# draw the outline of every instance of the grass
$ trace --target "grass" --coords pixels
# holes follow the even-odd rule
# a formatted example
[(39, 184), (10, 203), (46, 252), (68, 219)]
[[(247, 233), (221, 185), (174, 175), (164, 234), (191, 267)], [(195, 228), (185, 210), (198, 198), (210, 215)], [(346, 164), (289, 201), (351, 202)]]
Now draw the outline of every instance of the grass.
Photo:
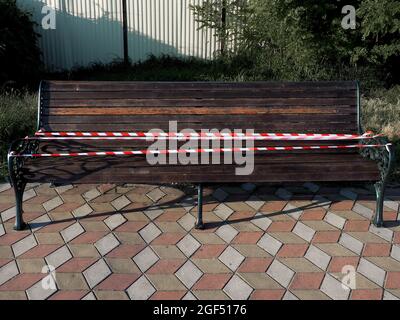
[[(209, 62), (196, 59), (181, 59), (166, 57), (157, 58), (151, 57), (147, 61), (127, 67), (118, 62), (109, 65), (95, 64), (88, 68), (77, 69), (72, 72), (55, 73), (44, 75), (45, 79), (74, 80), (156, 81), (242, 81), (261, 80), (256, 77), (250, 76), (242, 72), (244, 65), (238, 66), (235, 62), (227, 63), (220, 61)], [(8, 146), (12, 140), (32, 134), (36, 127), (37, 94), (34, 92), (9, 90), (0, 94), (0, 178), (5, 176), (7, 171), (5, 162)], [(389, 90), (383, 89), (370, 90), (362, 100), (362, 122), (364, 129), (385, 134), (395, 143), (397, 154), (400, 154), (400, 86), (395, 86)], [(400, 181), (400, 165), (396, 165), (391, 180)]]

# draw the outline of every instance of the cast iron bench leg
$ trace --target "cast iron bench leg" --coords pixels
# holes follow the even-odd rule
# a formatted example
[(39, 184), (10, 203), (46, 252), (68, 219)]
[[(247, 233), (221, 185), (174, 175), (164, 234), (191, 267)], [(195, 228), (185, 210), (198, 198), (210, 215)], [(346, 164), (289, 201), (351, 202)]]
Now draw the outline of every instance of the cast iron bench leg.
[(10, 180), (11, 184), (13, 187), (15, 195), (16, 207), (16, 213), (14, 229), (19, 231), (25, 229), (26, 225), (23, 220), (23, 196), (26, 185), (26, 183), (23, 178), (19, 170), (20, 164), (18, 159), (13, 157), (8, 157), (8, 165)]
[(202, 213), (203, 195), (203, 186), (200, 182), (198, 185), (198, 214), (196, 223), (195, 228), (198, 229), (204, 229), (204, 226)]
[(374, 223), (376, 227), (382, 227), (383, 225), (383, 210), (384, 200), (385, 184), (381, 182), (377, 182), (375, 185), (376, 197), (376, 211), (374, 219)]

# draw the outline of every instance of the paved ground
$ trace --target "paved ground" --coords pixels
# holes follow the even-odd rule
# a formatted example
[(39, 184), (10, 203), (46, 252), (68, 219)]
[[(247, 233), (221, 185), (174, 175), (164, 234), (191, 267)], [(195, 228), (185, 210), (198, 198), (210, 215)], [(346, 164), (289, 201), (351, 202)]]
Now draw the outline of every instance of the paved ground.
[[(400, 188), (389, 189), (385, 206), (385, 219), (389, 221), (388, 228), (376, 229), (370, 223), (375, 203), (373, 193), (367, 189), (326, 187), (309, 184), (303, 186), (269, 187), (247, 184), (240, 186), (223, 186), (206, 189), (205, 219), (214, 223), (204, 232), (193, 229), (196, 209), (189, 192), (184, 193), (177, 188), (140, 185), (118, 187), (111, 185), (88, 185), (51, 188), (47, 185), (31, 185), (25, 193), (25, 217), (32, 230), (20, 232), (12, 231), (14, 208), (13, 194), (8, 184), (0, 184), (0, 299), (232, 299), (400, 299), (400, 225), (394, 221), (399, 220)], [(55, 267), (56, 289), (51, 286), (51, 278), (45, 273), (47, 264)], [(342, 282), (353, 288), (342, 287)]]

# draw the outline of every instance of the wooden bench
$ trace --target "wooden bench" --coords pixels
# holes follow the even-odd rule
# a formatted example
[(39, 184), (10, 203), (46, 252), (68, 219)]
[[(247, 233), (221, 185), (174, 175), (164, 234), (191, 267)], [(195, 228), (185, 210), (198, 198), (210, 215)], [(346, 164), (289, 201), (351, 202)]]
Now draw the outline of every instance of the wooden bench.
[[(198, 131), (202, 129), (253, 129), (257, 132), (321, 133), (338, 133), (361, 134), (360, 117), (360, 95), (357, 82), (264, 82), (242, 83), (198, 82), (106, 82), (44, 81), (40, 84), (38, 111), (38, 129), (48, 132), (107, 131), (119, 132), (146, 131), (157, 128), (168, 131), (169, 121), (178, 121), (178, 129), (191, 128)], [(199, 205), (197, 227), (203, 227), (201, 206), (202, 183), (265, 182), (301, 182), (362, 181), (375, 183), (377, 198), (377, 207), (374, 221), (377, 226), (382, 225), (383, 197), (392, 156), (391, 148), (375, 150), (363, 149), (363, 155), (356, 149), (346, 150), (280, 151), (265, 153), (255, 153), (255, 167), (252, 175), (235, 175), (236, 164), (208, 164), (188, 165), (172, 164), (151, 166), (142, 156), (123, 156), (44, 158), (14, 157), (19, 153), (46, 153), (146, 149), (152, 142), (141, 140), (52, 140), (20, 139), (11, 145), (8, 161), (10, 176), (16, 194), (16, 229), (20, 230), (25, 227), (22, 217), (22, 198), (26, 183), (37, 182), (49, 182), (57, 184), (97, 183), (147, 183), (152, 184), (178, 182), (199, 184)], [(328, 141), (255, 141), (256, 146), (281, 146), (328, 145), (333, 143)], [(378, 161), (370, 160), (371, 155)], [(335, 144), (349, 142), (339, 141)]]

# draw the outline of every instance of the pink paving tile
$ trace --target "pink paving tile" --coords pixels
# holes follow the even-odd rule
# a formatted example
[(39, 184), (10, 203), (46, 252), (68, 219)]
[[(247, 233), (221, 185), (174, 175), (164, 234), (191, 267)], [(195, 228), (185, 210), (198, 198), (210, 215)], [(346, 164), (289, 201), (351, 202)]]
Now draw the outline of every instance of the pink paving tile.
[(112, 258), (131, 258), (144, 249), (145, 245), (141, 244), (135, 245), (126, 244), (122, 244), (117, 247), (107, 254), (106, 256)]
[(108, 290), (121, 291), (126, 289), (136, 280), (140, 277), (140, 274), (112, 274), (108, 277), (98, 285), (97, 285), (96, 289), (101, 290)]
[(204, 274), (193, 287), (193, 290), (221, 290), (232, 276), (232, 274)]
[(57, 269), (57, 272), (64, 272), (68, 273), (73, 272), (82, 272), (98, 260), (97, 258), (72, 258)]
[(200, 259), (212, 258), (216, 258), (223, 252), (226, 247), (226, 245), (209, 244), (210, 245), (202, 245), (196, 252), (193, 257), (193, 258)]
[(44, 277), (45, 277), (45, 274), (20, 274), (5, 283), (1, 286), (0, 287), (0, 291), (23, 291), (29, 288), (34, 284)]
[(184, 263), (186, 261), (183, 259), (161, 259), (146, 272), (146, 273), (151, 274), (172, 274), (176, 272)]

